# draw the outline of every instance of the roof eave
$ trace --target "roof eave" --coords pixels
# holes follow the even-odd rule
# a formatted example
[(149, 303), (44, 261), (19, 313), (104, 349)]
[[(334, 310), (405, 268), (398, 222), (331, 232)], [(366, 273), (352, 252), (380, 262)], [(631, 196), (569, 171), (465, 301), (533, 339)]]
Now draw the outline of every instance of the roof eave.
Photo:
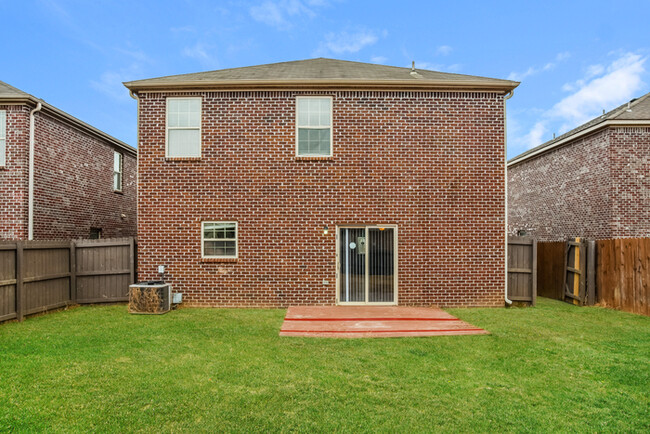
[(133, 81), (123, 83), (125, 87), (134, 92), (154, 91), (183, 91), (238, 90), (262, 90), (293, 89), (300, 90), (334, 89), (395, 90), (460, 90), (477, 91), (510, 92), (518, 86), (520, 82), (506, 81), (479, 83), (472, 81), (456, 81), (452, 82), (446, 81), (420, 80), (306, 80), (239, 80), (217, 81), (199, 81), (152, 83), (144, 81)]
[(599, 131), (608, 127), (624, 127), (628, 126), (632, 127), (645, 126), (650, 126), (650, 120), (606, 120), (584, 130), (577, 132), (577, 133), (551, 143), (538, 149), (532, 149), (510, 159), (507, 163), (507, 167), (515, 166), (532, 158), (553, 150), (569, 143), (572, 141), (582, 137)]
[(13, 105), (18, 104), (27, 104), (35, 106), (40, 102), (44, 111), (58, 119), (71, 125), (82, 131), (94, 136), (99, 136), (114, 146), (137, 156), (137, 149), (118, 139), (86, 123), (46, 102), (31, 95), (17, 97), (0, 97), (0, 105), (5, 104)]

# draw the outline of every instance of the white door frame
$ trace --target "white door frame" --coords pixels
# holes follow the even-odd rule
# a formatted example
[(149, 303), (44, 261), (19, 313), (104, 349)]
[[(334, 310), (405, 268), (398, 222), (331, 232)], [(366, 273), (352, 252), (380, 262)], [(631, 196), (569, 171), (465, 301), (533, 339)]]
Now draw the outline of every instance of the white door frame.
[[(398, 228), (396, 224), (345, 224), (347, 225), (336, 225), (336, 305), (398, 305)], [(340, 300), (340, 284), (341, 272), (340, 249), (342, 240), (340, 240), (340, 229), (350, 228), (357, 229), (364, 228), (367, 242), (369, 241), (368, 233), (369, 229), (392, 228), (394, 237), (393, 242), (394, 268), (393, 278), (394, 294), (392, 302), (369, 302), (369, 280), (368, 276), (369, 270), (369, 245), (365, 258), (366, 263), (365, 266), (366, 273), (365, 284), (365, 302), (344, 302)]]

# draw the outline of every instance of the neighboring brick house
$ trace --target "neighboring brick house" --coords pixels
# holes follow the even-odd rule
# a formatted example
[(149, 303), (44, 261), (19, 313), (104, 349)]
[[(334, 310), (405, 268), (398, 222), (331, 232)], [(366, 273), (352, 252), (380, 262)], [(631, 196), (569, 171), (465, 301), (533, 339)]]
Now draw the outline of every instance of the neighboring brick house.
[[(136, 236), (136, 149), (81, 121), (53, 106), (5, 83), (0, 81), (0, 202), (2, 209), (0, 216), (0, 240), (61, 239)], [(33, 153), (32, 181), (30, 181), (30, 150), (33, 146)]]
[(124, 84), (139, 98), (138, 268), (141, 279), (159, 279), (158, 266), (166, 266), (164, 277), (193, 305), (228, 306), (285, 306), (289, 305), (376, 304), (463, 306), (504, 306), (506, 248), (504, 99), (519, 83), (511, 81), (321, 58), (135, 81)]
[(511, 159), (508, 164), (508, 207), (509, 231), (513, 234), (524, 233), (543, 241), (563, 240), (577, 236), (598, 239), (635, 237), (650, 237), (650, 93), (600, 116), (569, 132)]

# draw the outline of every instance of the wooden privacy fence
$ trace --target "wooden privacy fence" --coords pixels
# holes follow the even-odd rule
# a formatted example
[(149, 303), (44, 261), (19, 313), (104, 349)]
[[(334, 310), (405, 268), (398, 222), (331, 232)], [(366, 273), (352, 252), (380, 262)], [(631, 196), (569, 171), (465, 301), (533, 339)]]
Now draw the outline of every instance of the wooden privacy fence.
[(509, 237), (508, 242), (508, 298), (513, 301), (530, 303), (535, 306), (537, 293), (537, 243), (534, 239), (521, 237)]
[(598, 290), (598, 301), (605, 306), (639, 314), (650, 315), (650, 238), (642, 239), (624, 239), (602, 240), (596, 241), (597, 250), (596, 269), (596, 286)]
[(58, 308), (71, 304), (128, 301), (128, 285), (135, 282), (135, 243), (133, 238), (119, 239), (55, 241), (0, 242), (0, 321), (15, 319), (21, 320), (26, 315)]
[(592, 241), (585, 240), (562, 242), (538, 242), (538, 267), (537, 284), (539, 295), (583, 305), (601, 304), (605, 306), (639, 314), (650, 315), (649, 301), (650, 297), (650, 239), (616, 239)]

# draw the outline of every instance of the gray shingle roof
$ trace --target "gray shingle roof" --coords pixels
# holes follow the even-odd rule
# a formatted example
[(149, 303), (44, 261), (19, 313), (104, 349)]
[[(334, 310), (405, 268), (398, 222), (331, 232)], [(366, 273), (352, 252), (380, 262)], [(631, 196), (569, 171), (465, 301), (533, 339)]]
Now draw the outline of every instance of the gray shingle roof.
[(427, 87), (491, 88), (506, 91), (514, 89), (519, 83), (514, 81), (417, 69), (407, 68), (322, 58), (285, 62), (170, 76), (125, 82), (126, 87), (132, 90), (139, 90), (151, 88), (192, 88), (216, 86), (272, 85), (303, 84), (355, 85), (361, 87), (365, 84), (399, 85), (405, 87)]
[(52, 115), (75, 126), (80, 129), (94, 135), (99, 136), (110, 142), (114, 145), (131, 153), (137, 154), (137, 150), (133, 147), (84, 122), (56, 107), (55, 107), (41, 99), (35, 97), (0, 80), (0, 106), (4, 102), (27, 104), (35, 108), (38, 103), (42, 103), (42, 109)]
[(537, 154), (541, 151), (547, 148), (552, 148), (559, 142), (563, 141), (588, 129), (596, 126), (607, 121), (624, 121), (628, 120), (635, 121), (647, 121), (650, 126), (650, 92), (644, 95), (620, 106), (575, 128), (561, 135), (538, 146), (528, 150), (512, 158), (508, 163), (524, 161), (531, 154)]
[(0, 81), (0, 98), (23, 98), (32, 96), (25, 92), (10, 85), (4, 82)]

